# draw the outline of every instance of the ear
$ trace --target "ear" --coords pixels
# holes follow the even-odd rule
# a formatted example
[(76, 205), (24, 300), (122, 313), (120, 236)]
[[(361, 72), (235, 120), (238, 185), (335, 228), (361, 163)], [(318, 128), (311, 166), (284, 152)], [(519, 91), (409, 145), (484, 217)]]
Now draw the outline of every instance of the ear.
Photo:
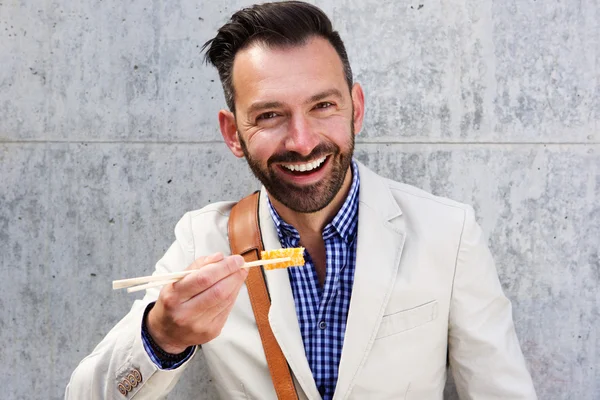
[(235, 115), (231, 111), (225, 110), (221, 110), (218, 115), (218, 118), (221, 132), (225, 142), (231, 151), (236, 157), (240, 158), (244, 157), (244, 155), (239, 140), (235, 118)]
[(356, 136), (362, 128), (364, 117), (365, 108), (364, 95), (362, 88), (359, 83), (355, 83), (352, 88), (352, 94), (354, 125), (354, 131)]

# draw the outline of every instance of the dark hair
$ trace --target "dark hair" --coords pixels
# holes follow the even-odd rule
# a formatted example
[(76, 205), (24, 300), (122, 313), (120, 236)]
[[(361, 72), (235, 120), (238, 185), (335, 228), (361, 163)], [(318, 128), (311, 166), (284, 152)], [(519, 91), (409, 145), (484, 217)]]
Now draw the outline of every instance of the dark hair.
[(215, 37), (204, 44), (202, 51), (207, 49), (204, 60), (217, 68), (223, 88), (226, 102), (231, 111), (235, 112), (234, 91), (232, 80), (232, 72), (234, 59), (237, 52), (255, 42), (260, 42), (271, 47), (291, 47), (305, 44), (309, 39), (316, 36), (326, 39), (335, 49), (342, 61), (346, 80), (350, 89), (353, 83), (352, 73), (345, 47), (337, 31), (334, 31), (331, 22), (324, 12), (316, 6), (300, 1), (284, 1), (257, 5), (237, 11), (226, 24), (219, 29)]

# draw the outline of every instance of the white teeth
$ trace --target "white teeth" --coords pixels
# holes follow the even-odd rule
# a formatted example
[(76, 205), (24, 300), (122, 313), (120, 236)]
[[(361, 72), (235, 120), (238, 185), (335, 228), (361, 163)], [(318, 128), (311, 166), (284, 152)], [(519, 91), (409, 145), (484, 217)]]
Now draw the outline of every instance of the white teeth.
[(302, 172), (309, 171), (313, 170), (319, 167), (326, 159), (326, 157), (321, 158), (309, 163), (290, 165), (284, 165), (284, 167), (292, 171), (298, 171)]

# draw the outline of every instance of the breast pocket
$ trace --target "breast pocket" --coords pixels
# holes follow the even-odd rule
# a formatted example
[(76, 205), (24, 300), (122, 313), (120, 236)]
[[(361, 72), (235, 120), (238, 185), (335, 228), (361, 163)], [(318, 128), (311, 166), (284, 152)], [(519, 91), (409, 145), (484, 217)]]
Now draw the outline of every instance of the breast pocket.
[(438, 304), (437, 299), (410, 309), (404, 310), (384, 316), (381, 323), (376, 339), (378, 339), (393, 335), (410, 330), (434, 320), (437, 316), (438, 310)]

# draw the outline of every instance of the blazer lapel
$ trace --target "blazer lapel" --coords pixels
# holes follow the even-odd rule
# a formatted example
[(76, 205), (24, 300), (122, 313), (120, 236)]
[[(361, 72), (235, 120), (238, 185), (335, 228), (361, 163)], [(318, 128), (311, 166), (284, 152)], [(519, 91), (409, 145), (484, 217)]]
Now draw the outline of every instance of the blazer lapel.
[(358, 237), (356, 267), (351, 299), (334, 400), (346, 399), (350, 395), (353, 381), (367, 357), (374, 341), (386, 306), (394, 287), (405, 237), (404, 232), (399, 231), (390, 221), (401, 215), (401, 211), (387, 186), (378, 175), (359, 164), (360, 183)]
[[(274, 335), (293, 373), (306, 395), (311, 399), (319, 399), (320, 395), (316, 387), (312, 373), (306, 357), (295, 308), (295, 304), (288, 275), (287, 269), (277, 269), (264, 272), (271, 299), (271, 307), (269, 313), (269, 321)], [(277, 249), (281, 247), (275, 226), (269, 212), (267, 200), (267, 193), (263, 187), (260, 194), (259, 217), (259, 222), (265, 249)]]

